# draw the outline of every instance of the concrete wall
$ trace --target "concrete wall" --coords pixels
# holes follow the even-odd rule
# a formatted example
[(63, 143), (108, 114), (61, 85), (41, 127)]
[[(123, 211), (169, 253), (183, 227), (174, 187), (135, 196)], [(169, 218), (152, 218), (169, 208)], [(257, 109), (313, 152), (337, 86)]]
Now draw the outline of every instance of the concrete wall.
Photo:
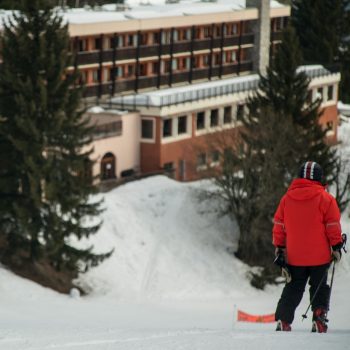
[(100, 164), (103, 156), (107, 153), (112, 153), (116, 158), (116, 175), (118, 179), (120, 177), (120, 173), (124, 170), (132, 169), (139, 170), (140, 162), (140, 115), (137, 113), (129, 113), (121, 116), (123, 127), (122, 135), (118, 136), (110, 137), (103, 139), (93, 141), (94, 152), (91, 156), (96, 162), (93, 168), (93, 175), (100, 175)]

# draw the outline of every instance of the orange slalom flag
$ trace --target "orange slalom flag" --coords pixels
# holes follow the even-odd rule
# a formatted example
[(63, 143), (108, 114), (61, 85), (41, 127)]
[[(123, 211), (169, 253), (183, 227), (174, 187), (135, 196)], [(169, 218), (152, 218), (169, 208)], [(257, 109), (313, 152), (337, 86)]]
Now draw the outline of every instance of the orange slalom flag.
[(275, 314), (259, 315), (252, 315), (244, 312), (240, 310), (238, 310), (237, 319), (238, 322), (244, 322), (263, 323), (270, 323), (275, 322)]

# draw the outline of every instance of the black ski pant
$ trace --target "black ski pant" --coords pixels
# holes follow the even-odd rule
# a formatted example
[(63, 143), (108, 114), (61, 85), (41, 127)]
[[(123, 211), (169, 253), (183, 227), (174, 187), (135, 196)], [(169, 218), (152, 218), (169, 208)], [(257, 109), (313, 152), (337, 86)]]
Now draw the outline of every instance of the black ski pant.
[[(309, 279), (310, 302), (314, 296), (314, 299), (311, 306), (313, 311), (314, 310), (321, 307), (327, 310), (328, 306), (330, 289), (327, 283), (327, 277), (325, 277), (328, 272), (330, 264), (324, 264), (326, 265), (312, 266), (289, 266), (292, 278), (290, 282), (285, 285), (280, 299), (278, 303), (275, 315), (275, 319), (284, 321), (290, 324), (293, 322), (295, 311), (302, 299), (308, 279)], [(315, 296), (315, 293), (319, 285), (320, 286)]]

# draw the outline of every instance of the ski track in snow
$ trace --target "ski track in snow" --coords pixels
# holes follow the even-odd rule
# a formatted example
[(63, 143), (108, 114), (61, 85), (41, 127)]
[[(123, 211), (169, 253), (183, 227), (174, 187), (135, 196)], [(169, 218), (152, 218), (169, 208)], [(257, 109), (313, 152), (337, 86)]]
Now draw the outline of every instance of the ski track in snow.
[[(81, 349), (92, 350), (109, 350), (113, 349), (122, 350), (215, 350), (230, 350), (234, 349), (245, 350), (278, 350), (305, 349), (332, 350), (349, 349), (350, 338), (348, 331), (334, 331), (327, 334), (313, 334), (305, 329), (297, 329), (290, 333), (281, 333), (273, 332), (270, 327), (259, 327), (254, 326), (239, 330), (217, 330), (199, 329), (170, 331), (166, 330), (153, 330), (121, 331), (107, 332), (94, 337), (83, 334), (77, 334), (69, 339), (47, 338), (43, 335), (40, 340), (28, 339), (4, 339), (0, 340), (1, 349), (12, 350), (77, 350)], [(75, 339), (84, 337), (84, 340)]]

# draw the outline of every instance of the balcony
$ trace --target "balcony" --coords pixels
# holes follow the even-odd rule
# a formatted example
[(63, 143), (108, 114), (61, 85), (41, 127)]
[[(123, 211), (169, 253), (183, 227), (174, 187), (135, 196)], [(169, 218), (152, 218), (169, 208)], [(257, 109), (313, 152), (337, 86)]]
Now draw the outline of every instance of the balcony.
[(275, 32), (271, 32), (271, 41), (281, 41), (282, 39), (282, 31), (279, 31)]
[[(189, 69), (186, 71), (174, 71), (170, 74), (169, 72), (162, 74), (158, 79), (158, 75), (146, 76), (139, 76), (137, 82), (135, 77), (127, 79), (116, 79), (114, 87), (114, 92), (115, 94), (135, 91), (136, 86), (138, 90), (147, 89), (157, 89), (159, 81), (159, 86), (166, 87), (175, 84), (189, 82), (191, 73)], [(247, 72), (252, 71), (253, 66), (252, 61), (242, 61), (240, 64), (236, 63), (225, 64), (220, 68), (219, 66), (211, 67), (199, 68), (194, 68), (192, 71), (192, 82), (199, 80), (209, 80), (209, 78), (218, 78), (220, 75), (225, 76), (237, 74), (238, 75), (243, 72)], [(84, 97), (93, 97), (101, 95), (111, 95), (113, 91), (113, 82), (105, 82), (100, 85), (96, 84), (90, 86), (86, 86), (84, 92)]]
[[(223, 43), (223, 47), (234, 46), (238, 46), (241, 39), (241, 45), (254, 44), (254, 34), (243, 34), (241, 37), (237, 36), (226, 36), (223, 40), (220, 38), (213, 38), (213, 42), (211, 38), (195, 40), (192, 44), (191, 41), (175, 42), (173, 43), (172, 52), (173, 54), (189, 52), (191, 51), (191, 47), (193, 46), (193, 51), (206, 50), (213, 48), (220, 48)], [(83, 65), (96, 64), (100, 63), (100, 53), (101, 55), (102, 62), (113, 62), (114, 52), (113, 48), (101, 51), (83, 52), (77, 52), (77, 65), (79, 66)], [(137, 47), (117, 47), (115, 51), (115, 56), (117, 61), (131, 59), (136, 59), (137, 55)], [(139, 57), (142, 58), (159, 56), (159, 44), (153, 45), (143, 45), (139, 47)], [(171, 44), (161, 44), (161, 55), (171, 55)], [(281, 32), (276, 32), (271, 34), (272, 40), (280, 40)]]
[(78, 52), (77, 57), (77, 65), (79, 66), (81, 65), (94, 64), (99, 62), (99, 51), (95, 51), (93, 52)]

